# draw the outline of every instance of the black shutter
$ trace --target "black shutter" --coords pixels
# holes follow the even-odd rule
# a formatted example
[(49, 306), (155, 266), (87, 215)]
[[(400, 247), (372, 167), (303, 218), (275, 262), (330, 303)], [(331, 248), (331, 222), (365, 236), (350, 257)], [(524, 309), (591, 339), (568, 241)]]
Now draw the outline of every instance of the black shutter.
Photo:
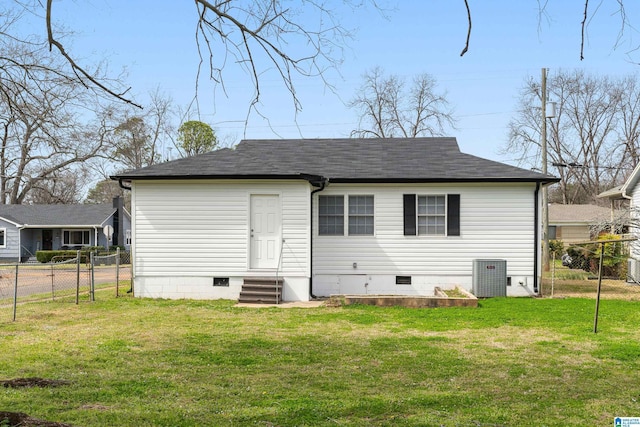
[(416, 222), (416, 194), (404, 194), (403, 197), (404, 221), (404, 235), (417, 235)]
[(448, 194), (447, 207), (447, 236), (460, 236), (460, 194)]

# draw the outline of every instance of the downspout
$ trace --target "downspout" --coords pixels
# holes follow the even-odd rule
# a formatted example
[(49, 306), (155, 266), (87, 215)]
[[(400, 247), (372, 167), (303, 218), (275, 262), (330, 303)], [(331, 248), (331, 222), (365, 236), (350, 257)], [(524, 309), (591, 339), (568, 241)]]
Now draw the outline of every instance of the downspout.
[(328, 184), (328, 179), (321, 176), (320, 180), (314, 182), (310, 180), (309, 183), (315, 187), (320, 187), (313, 190), (310, 194), (310, 252), (310, 261), (309, 259), (310, 266), (309, 289), (309, 294), (312, 299), (318, 298), (313, 294), (313, 229), (314, 224), (313, 205), (313, 198), (315, 194), (325, 189)]
[(539, 229), (540, 225), (539, 220), (539, 198), (540, 182), (536, 182), (536, 187), (534, 193), (534, 278), (533, 289), (534, 293), (538, 294), (538, 261), (540, 240), (539, 239)]
[(94, 226), (94, 236), (95, 238), (94, 243), (95, 241), (94, 246), (99, 246), (98, 241), (98, 227), (96, 226)]

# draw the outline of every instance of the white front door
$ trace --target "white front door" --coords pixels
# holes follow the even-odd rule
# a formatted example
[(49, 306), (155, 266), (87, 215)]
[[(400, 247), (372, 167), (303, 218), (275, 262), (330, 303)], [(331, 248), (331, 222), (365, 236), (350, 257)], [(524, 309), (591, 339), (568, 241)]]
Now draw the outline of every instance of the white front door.
[(259, 269), (274, 269), (278, 267), (281, 245), (280, 203), (279, 205), (279, 195), (251, 195), (250, 208), (250, 268)]

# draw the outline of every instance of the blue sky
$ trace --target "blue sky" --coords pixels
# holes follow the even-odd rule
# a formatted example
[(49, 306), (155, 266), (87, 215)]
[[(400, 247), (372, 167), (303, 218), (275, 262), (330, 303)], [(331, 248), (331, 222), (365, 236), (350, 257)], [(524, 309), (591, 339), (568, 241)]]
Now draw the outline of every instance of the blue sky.
[[(527, 77), (539, 79), (542, 66), (554, 70), (580, 68), (592, 74), (618, 76), (639, 72), (640, 53), (631, 52), (640, 41), (640, 35), (629, 28), (618, 42), (620, 23), (617, 1), (590, 2), (597, 15), (588, 22), (584, 61), (579, 60), (583, 1), (548, 1), (547, 16), (539, 17), (538, 0), (497, 0), (469, 1), (474, 19), (469, 52), (460, 57), (467, 31), (464, 1), (402, 1), (382, 0), (381, 4), (388, 10), (382, 13), (369, 6), (346, 11), (336, 0), (345, 27), (353, 29), (355, 36), (344, 53), (344, 61), (338, 72), (330, 71), (326, 76), (338, 93), (329, 92), (320, 79), (296, 79), (298, 93), (304, 110), (296, 115), (289, 95), (274, 75), (265, 74), (261, 109), (270, 120), (251, 114), (246, 128), (247, 108), (252, 93), (250, 80), (241, 70), (228, 66), (225, 76), (226, 95), (207, 81), (200, 81), (199, 99), (200, 119), (212, 125), (220, 137), (238, 141), (243, 138), (317, 138), (346, 137), (357, 127), (358, 115), (345, 106), (361, 84), (362, 73), (376, 66), (410, 80), (416, 74), (429, 73), (438, 81), (439, 89), (446, 92), (458, 118), (458, 129), (450, 131), (450, 136), (456, 136), (463, 152), (512, 164), (517, 155), (499, 154), (507, 139), (507, 126), (517, 107), (518, 93)], [(145, 94), (157, 87), (171, 96), (178, 105), (185, 106), (193, 99), (198, 61), (195, 40), (196, 10), (192, 2), (93, 0), (89, 2), (55, 2), (54, 17), (77, 32), (70, 50), (87, 63), (106, 58), (114, 75), (124, 66), (128, 73), (127, 81), (137, 99), (144, 103)], [(632, 21), (640, 15), (640, 5), (627, 1), (627, 14)]]

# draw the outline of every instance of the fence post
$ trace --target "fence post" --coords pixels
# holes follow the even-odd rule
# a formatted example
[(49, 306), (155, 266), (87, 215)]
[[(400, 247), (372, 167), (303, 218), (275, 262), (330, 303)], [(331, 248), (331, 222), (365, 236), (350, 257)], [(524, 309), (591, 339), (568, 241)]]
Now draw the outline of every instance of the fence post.
[(55, 279), (55, 274), (54, 263), (51, 261), (56, 258), (54, 257), (49, 261), (51, 264), (51, 284), (52, 300), (55, 300), (55, 289), (54, 285)]
[(600, 298), (601, 292), (602, 276), (603, 262), (605, 246), (604, 241), (601, 245), (601, 250), (599, 262), (599, 267), (598, 282), (597, 293), (595, 313), (594, 320), (594, 328), (593, 332), (597, 334), (598, 317)]
[(95, 301), (95, 296), (94, 292), (95, 288), (95, 279), (94, 272), (95, 264), (94, 253), (92, 250), (90, 253), (90, 268), (91, 272), (90, 289), (90, 299), (92, 302)]
[(551, 287), (551, 298), (555, 297), (554, 296), (554, 292), (555, 272), (555, 261), (556, 253), (554, 250), (552, 257), (552, 268)]
[(120, 257), (120, 249), (118, 246), (116, 249), (116, 297), (119, 297), (119, 275)]
[(78, 250), (76, 255), (76, 305), (80, 304), (79, 303), (79, 299), (80, 279), (80, 262), (81, 254), (80, 250)]
[(14, 291), (13, 312), (13, 321), (17, 320), (16, 319), (17, 306), (18, 290), (18, 273), (19, 265), (20, 264), (16, 263), (15, 280)]

